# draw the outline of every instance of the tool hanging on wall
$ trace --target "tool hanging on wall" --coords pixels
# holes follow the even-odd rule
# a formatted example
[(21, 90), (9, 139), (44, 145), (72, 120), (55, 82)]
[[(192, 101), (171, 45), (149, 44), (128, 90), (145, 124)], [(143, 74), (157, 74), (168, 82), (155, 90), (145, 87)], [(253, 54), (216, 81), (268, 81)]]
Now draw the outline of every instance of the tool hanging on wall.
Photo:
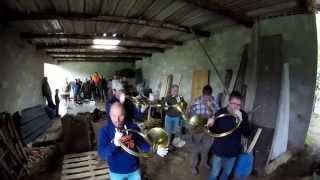
[[(221, 83), (224, 90), (224, 94), (227, 95), (229, 95), (229, 91), (227, 87), (225, 85), (222, 77), (213, 61), (208, 52), (205, 48), (201, 42), (199, 38), (196, 39), (198, 40), (197, 41), (200, 47), (203, 51), (208, 59), (210, 63), (213, 67), (214, 71), (215, 71), (220, 82)], [(198, 36), (196, 35), (192, 29), (191, 27), (190, 30), (196, 37)]]

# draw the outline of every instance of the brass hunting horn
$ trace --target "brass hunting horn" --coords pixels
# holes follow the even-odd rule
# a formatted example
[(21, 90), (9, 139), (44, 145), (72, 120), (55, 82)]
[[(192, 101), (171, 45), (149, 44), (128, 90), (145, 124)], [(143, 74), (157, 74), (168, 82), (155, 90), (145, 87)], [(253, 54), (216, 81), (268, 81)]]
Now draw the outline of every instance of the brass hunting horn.
[(216, 121), (224, 117), (230, 116), (230, 117), (234, 118), (236, 122), (235, 126), (231, 129), (225, 132), (219, 133), (213, 132), (210, 130), (211, 129), (204, 126), (208, 123), (207, 122), (208, 118), (205, 118), (198, 115), (192, 116), (189, 120), (188, 125), (193, 129), (197, 131), (203, 131), (210, 136), (215, 138), (219, 138), (227, 136), (231, 134), (237, 130), (239, 128), (242, 121), (236, 116), (232, 114), (228, 113), (224, 114), (221, 114), (216, 117), (215, 116), (215, 121)]
[(130, 133), (128, 132), (134, 133), (140, 136), (148, 143), (150, 147), (150, 151), (148, 152), (140, 152), (140, 150), (137, 146), (136, 150), (132, 149), (128, 147), (122, 142), (120, 140), (120, 145), (123, 150), (132, 155), (137, 157), (148, 158), (153, 157), (159, 147), (166, 148), (169, 146), (169, 136), (162, 128), (156, 127), (149, 130), (146, 135), (136, 130), (130, 129), (125, 129), (121, 132)]

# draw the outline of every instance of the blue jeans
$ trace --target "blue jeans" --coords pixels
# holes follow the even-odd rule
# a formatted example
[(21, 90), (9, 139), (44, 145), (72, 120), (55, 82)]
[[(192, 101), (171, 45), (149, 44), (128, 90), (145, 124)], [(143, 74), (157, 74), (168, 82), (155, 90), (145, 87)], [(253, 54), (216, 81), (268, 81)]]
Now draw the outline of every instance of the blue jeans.
[(217, 156), (215, 155), (213, 159), (212, 166), (213, 166), (210, 173), (209, 180), (217, 180), (221, 169), (223, 169), (223, 171), (219, 179), (222, 180), (228, 180), (228, 178), (232, 172), (234, 166), (236, 161), (236, 157), (229, 158), (227, 157), (223, 157)]
[(181, 128), (181, 123), (180, 116), (176, 117), (174, 117), (166, 116), (165, 119), (165, 131), (170, 135), (179, 133), (179, 132)]
[(141, 180), (140, 171), (139, 169), (135, 171), (127, 174), (122, 174), (114, 173), (110, 171), (109, 176), (110, 176), (110, 180)]

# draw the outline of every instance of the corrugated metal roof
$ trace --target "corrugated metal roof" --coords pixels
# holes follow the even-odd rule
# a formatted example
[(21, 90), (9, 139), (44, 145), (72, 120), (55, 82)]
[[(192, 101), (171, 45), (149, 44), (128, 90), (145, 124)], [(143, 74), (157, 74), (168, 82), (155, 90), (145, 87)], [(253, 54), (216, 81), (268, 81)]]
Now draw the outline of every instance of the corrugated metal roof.
[[(35, 36), (28, 36), (27, 38), (33, 44), (45, 47), (75, 45), (74, 52), (79, 52), (84, 50), (75, 48), (79, 46), (88, 47), (92, 42), (92, 38), (107, 38), (115, 33), (124, 40), (120, 45), (144, 48), (156, 48), (165, 49), (181, 43), (179, 41), (185, 41), (196, 38), (198, 36), (207, 36), (212, 32), (216, 32), (232, 26), (239, 25), (249, 26), (253, 24), (255, 18), (264, 18), (292, 14), (306, 13), (309, 5), (301, 3), (295, 0), (226, 0), (222, 1), (210, 0), (99, 0), (3, 0), (1, 5), (6, 11), (0, 9), (0, 16), (3, 21), (9, 21), (13, 26), (22, 27), (25, 33), (31, 33)], [(87, 38), (72, 38), (72, 35), (90, 35), (89, 39)], [(159, 43), (158, 41), (164, 40), (176, 43), (170, 44)], [(53, 34), (61, 34), (59, 36), (49, 36)], [(123, 53), (129, 53), (124, 48)], [(69, 48), (67, 52), (73, 52)], [(65, 49), (60, 48), (64, 53)], [(105, 32), (107, 36), (102, 36)], [(62, 34), (67, 34), (65, 38)], [(45, 49), (49, 51), (50, 47)], [(135, 41), (130, 41), (135, 38)], [(319, 0), (316, 2), (320, 4)], [(60, 50), (56, 48), (55, 51)]]

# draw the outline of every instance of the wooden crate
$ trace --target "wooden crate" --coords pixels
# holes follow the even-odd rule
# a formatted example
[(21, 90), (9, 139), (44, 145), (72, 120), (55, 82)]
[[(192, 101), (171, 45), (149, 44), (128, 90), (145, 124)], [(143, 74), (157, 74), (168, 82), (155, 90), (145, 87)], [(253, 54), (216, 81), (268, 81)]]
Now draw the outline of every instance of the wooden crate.
[(95, 151), (89, 151), (91, 152), (87, 152), (75, 154), (69, 154), (64, 156), (63, 165), (62, 169), (61, 180), (71, 180), (75, 179), (88, 180), (109, 180), (109, 170), (106, 162), (102, 161), (104, 162), (98, 160), (97, 152)]

